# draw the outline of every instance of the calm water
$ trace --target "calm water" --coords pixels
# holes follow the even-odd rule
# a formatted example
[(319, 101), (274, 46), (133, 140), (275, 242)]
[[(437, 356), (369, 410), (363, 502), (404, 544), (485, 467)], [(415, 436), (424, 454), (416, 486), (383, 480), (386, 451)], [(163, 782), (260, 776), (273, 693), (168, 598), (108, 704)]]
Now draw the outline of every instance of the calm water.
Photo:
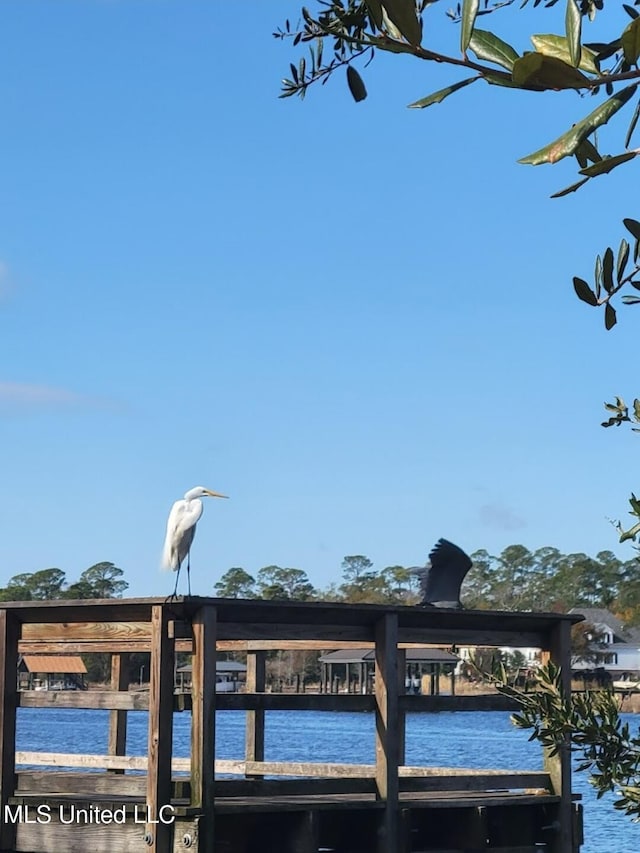
[[(537, 744), (528, 742), (526, 733), (513, 728), (506, 713), (455, 713), (407, 715), (406, 760), (409, 764), (492, 769), (542, 770), (541, 752)], [(267, 712), (266, 731), (266, 760), (374, 763), (374, 717), (369, 713), (289, 712)], [(27, 750), (101, 754), (107, 751), (108, 712), (58, 709), (18, 709), (18, 749)], [(612, 808), (612, 798), (596, 799), (584, 773), (573, 775), (573, 791), (583, 795), (585, 815), (585, 843), (581, 853), (637, 853), (640, 849), (640, 827)], [(218, 715), (217, 757), (242, 759), (244, 751), (244, 712), (224, 712)], [(133, 711), (129, 716), (127, 751), (129, 755), (147, 755), (147, 714)], [(190, 714), (174, 714), (174, 754), (180, 758), (189, 755)], [(640, 721), (635, 715), (623, 715), (628, 719), (633, 731)]]

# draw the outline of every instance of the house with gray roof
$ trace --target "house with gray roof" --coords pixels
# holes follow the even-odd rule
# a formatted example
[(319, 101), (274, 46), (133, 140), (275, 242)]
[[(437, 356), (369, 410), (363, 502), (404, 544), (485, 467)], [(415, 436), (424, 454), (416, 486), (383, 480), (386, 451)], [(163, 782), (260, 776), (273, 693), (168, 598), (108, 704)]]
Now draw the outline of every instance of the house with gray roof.
[[(626, 627), (621, 620), (609, 611), (602, 608), (591, 608), (575, 607), (569, 613), (578, 613), (584, 616), (586, 622), (592, 624), (601, 637), (594, 649), (597, 658), (594, 665), (603, 667), (615, 677), (627, 673), (640, 673), (640, 629), (632, 627)], [(575, 671), (593, 669), (594, 663), (582, 660), (572, 659), (572, 667)]]

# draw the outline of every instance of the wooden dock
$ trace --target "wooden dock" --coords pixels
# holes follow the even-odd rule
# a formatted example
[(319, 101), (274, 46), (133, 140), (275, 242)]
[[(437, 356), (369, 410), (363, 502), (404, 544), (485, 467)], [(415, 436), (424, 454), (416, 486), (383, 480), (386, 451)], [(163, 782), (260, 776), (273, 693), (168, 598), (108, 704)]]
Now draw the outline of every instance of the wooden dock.
[[(418, 608), (193, 598), (168, 602), (156, 599), (3, 603), (0, 612), (0, 810), (0, 850), (27, 853), (132, 853), (136, 851), (218, 853), (450, 853), (489, 851), (496, 853), (577, 853), (581, 843), (581, 812), (571, 793), (569, 748), (544, 759), (544, 771), (470, 770), (404, 764), (405, 713), (444, 710), (503, 710), (511, 707), (503, 696), (404, 695), (406, 645), (541, 647), (570, 676), (570, 627), (580, 617), (549, 614), (454, 611)], [(375, 714), (375, 764), (265, 762), (265, 712), (269, 710), (329, 711), (368, 711)], [(265, 693), (265, 655), (271, 648), (337, 649), (355, 645), (375, 648), (374, 694)], [(17, 707), (109, 709), (108, 755), (15, 752)], [(79, 654), (109, 652), (112, 662), (111, 690), (17, 691), (18, 654)], [(231, 709), (246, 711), (246, 753), (233, 761), (215, 760), (215, 714)], [(247, 652), (247, 692), (216, 694), (216, 652), (233, 649)], [(134, 711), (149, 711), (148, 748), (145, 756), (125, 755), (127, 714)], [(144, 651), (151, 653), (150, 690), (128, 690), (127, 654)], [(191, 757), (173, 757), (173, 714), (191, 710)], [(174, 695), (175, 653), (192, 653), (192, 695)]]

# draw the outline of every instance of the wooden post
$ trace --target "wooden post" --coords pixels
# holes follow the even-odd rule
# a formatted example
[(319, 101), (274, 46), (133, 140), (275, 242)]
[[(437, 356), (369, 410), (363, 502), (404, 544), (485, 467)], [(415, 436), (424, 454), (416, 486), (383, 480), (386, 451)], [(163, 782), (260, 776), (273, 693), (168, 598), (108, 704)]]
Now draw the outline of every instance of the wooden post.
[[(126, 755), (127, 711), (123, 710), (111, 710), (110, 715), (108, 743), (108, 754), (121, 756)], [(129, 679), (129, 653), (113, 653), (111, 657), (111, 690), (127, 691)], [(124, 769), (108, 771), (115, 774), (124, 774)]]
[[(246, 761), (264, 761), (265, 729), (265, 713), (263, 709), (246, 711), (245, 754)], [(246, 689), (248, 693), (263, 693), (265, 689), (265, 671), (266, 653), (262, 651), (248, 651), (247, 658)], [(248, 778), (262, 778), (262, 775), (248, 775)]]
[[(555, 853), (572, 853), (573, 849), (571, 782), (571, 757), (569, 735), (565, 742), (555, 755), (550, 755), (550, 750), (544, 750), (544, 767), (550, 776), (553, 792), (562, 798), (558, 808), (558, 819), (559, 827), (552, 843), (551, 850)], [(563, 620), (553, 628), (550, 638), (550, 659), (561, 668), (561, 683), (563, 695), (569, 700), (571, 696), (571, 624)]]
[(171, 771), (172, 749), (174, 662), (174, 642), (169, 636), (169, 610), (163, 605), (154, 605), (152, 609), (151, 626), (151, 651), (149, 705), (148, 761), (147, 784), (147, 819), (146, 832), (148, 849), (153, 853), (168, 853), (171, 849), (171, 824), (162, 822), (161, 815), (166, 819), (170, 816), (160, 811), (171, 801)]
[[(405, 724), (406, 716), (405, 712), (398, 709), (397, 714), (398, 719), (397, 726), (398, 743), (397, 760), (397, 765), (405, 765), (405, 751), (406, 729)], [(406, 692), (406, 674), (407, 670), (406, 659), (406, 649), (397, 649), (398, 694), (403, 696)]]
[(217, 620), (215, 607), (207, 606), (198, 611), (193, 620), (192, 691), (191, 754), (191, 806), (202, 811), (202, 819), (200, 823), (201, 834), (198, 849), (199, 853), (214, 853), (214, 796), (215, 730), (216, 666), (216, 642)]
[[(378, 849), (380, 853), (399, 853), (398, 797), (399, 793), (398, 768), (401, 748), (398, 684), (399, 679), (397, 642), (398, 638), (398, 616), (394, 613), (387, 613), (378, 620), (375, 629), (375, 667), (376, 729), (376, 777), (377, 797), (385, 802), (386, 807), (381, 816), (380, 832), (378, 838)], [(400, 674), (404, 680), (404, 671)]]
[(4, 821), (5, 807), (15, 790), (15, 755), (18, 651), (19, 627), (12, 614), (3, 608), (0, 612), (0, 816), (0, 850), (15, 850), (15, 825), (10, 821)]

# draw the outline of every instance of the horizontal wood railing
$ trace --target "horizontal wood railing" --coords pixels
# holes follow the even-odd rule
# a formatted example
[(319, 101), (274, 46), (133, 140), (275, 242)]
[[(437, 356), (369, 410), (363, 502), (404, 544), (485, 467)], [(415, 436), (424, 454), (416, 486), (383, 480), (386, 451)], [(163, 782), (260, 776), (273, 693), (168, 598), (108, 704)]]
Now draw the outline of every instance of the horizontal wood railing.
[[(400, 779), (405, 780), (404, 790), (472, 790), (523, 789), (550, 790), (549, 774), (543, 771), (513, 771), (509, 770), (413, 766), (401, 765), (398, 769)], [(215, 773), (222, 775), (253, 775), (308, 778), (363, 779), (371, 780), (375, 778), (377, 767), (373, 764), (358, 764), (307, 762), (284, 762), (225, 760), (215, 760)], [(47, 752), (18, 751), (15, 756), (17, 765), (113, 770), (118, 769), (138, 772), (147, 770), (148, 760), (146, 756), (124, 756)], [(172, 772), (190, 772), (191, 762), (189, 758), (172, 758)]]

